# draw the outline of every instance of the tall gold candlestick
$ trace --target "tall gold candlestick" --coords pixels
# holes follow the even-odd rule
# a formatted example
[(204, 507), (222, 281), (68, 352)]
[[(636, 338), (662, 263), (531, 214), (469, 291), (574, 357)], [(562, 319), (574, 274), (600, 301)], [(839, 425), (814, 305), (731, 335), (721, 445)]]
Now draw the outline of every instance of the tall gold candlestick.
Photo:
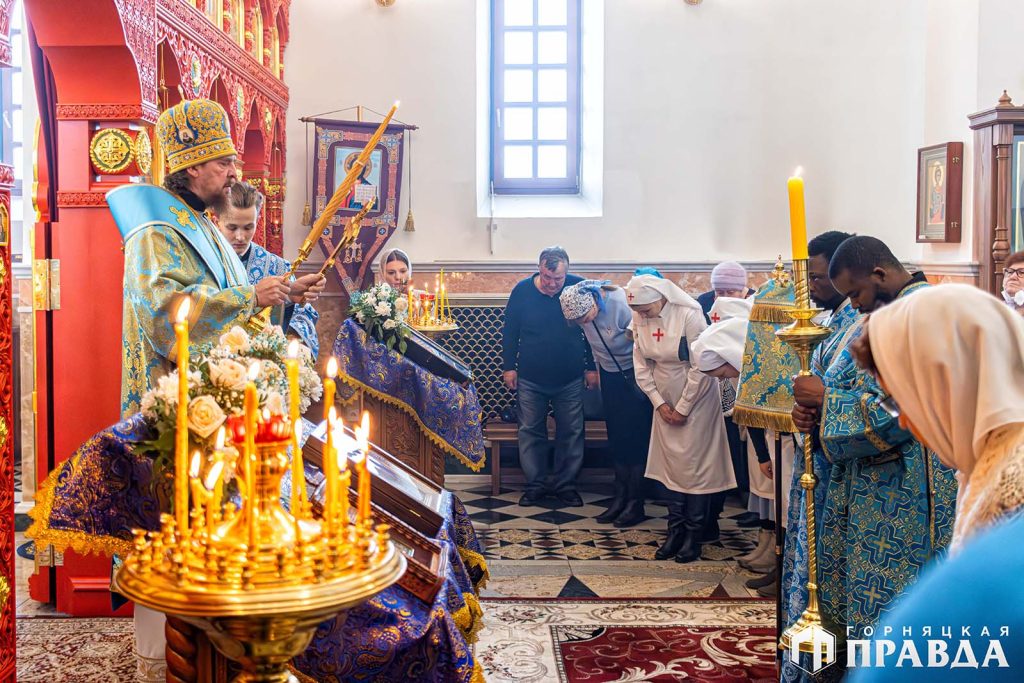
[(245, 484), (246, 490), (245, 501), (246, 519), (248, 524), (249, 552), (255, 552), (258, 545), (258, 515), (256, 495), (256, 469), (258, 465), (256, 461), (255, 437), (257, 428), (258, 399), (255, 381), (259, 374), (260, 365), (258, 361), (250, 366), (245, 390), (244, 401), (245, 436), (243, 453), (245, 472)]
[(189, 349), (188, 317), (191, 307), (191, 298), (185, 297), (178, 308), (174, 327), (176, 339), (176, 355), (178, 375), (178, 402), (175, 438), (175, 471), (174, 502), (176, 523), (179, 534), (183, 534), (188, 527), (188, 499), (187, 478), (188, 456), (188, 417), (189, 387), (188, 383)]
[(212, 487), (207, 487), (212, 489), (212, 506), (219, 514), (223, 501), (223, 473), (225, 465), (224, 460), (224, 451), (226, 435), (226, 431), (224, 425), (218, 429), (214, 448), (213, 457), (214, 467), (219, 462), (220, 466), (217, 470), (218, 476), (213, 479), (214, 483)]
[[(795, 636), (806, 629), (812, 629), (807, 638), (800, 636), (799, 652), (813, 652), (815, 646), (827, 637), (822, 622), (818, 600), (818, 592), (816, 542), (816, 522), (814, 492), (817, 482), (813, 466), (813, 445), (811, 435), (807, 433), (803, 441), (805, 471), (800, 480), (800, 486), (805, 490), (805, 506), (807, 530), (808, 578), (808, 604), (800, 618), (780, 635), (780, 643), (783, 648), (791, 650)], [(793, 347), (801, 366), (800, 376), (810, 375), (810, 363), (814, 348), (831, 334), (829, 328), (816, 325), (811, 319), (820, 311), (811, 305), (807, 276), (807, 259), (794, 260), (795, 308), (790, 313), (795, 323), (777, 331), (775, 335)]]
[(293, 515), (297, 518), (304, 516), (304, 509), (306, 502), (306, 493), (303, 458), (300, 446), (300, 438), (301, 422), (299, 408), (299, 340), (292, 340), (288, 348), (288, 355), (285, 361), (289, 388), (289, 414), (291, 423), (292, 447), (292, 467), (291, 510)]

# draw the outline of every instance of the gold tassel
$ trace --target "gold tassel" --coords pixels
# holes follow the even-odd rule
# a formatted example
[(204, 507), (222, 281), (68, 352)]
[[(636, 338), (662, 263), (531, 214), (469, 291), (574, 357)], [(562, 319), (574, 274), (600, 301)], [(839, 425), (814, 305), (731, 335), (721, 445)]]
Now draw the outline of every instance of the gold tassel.
[(762, 322), (782, 324), (788, 324), (795, 321), (790, 314), (793, 306), (789, 306), (760, 303), (755, 303), (752, 308), (749, 320), (752, 322)]
[(415, 226), (413, 214), (412, 210), (410, 209), (407, 214), (404, 226), (404, 232), (415, 232)]
[(311, 209), (310, 203), (307, 201), (304, 207), (302, 217), (302, 225), (306, 226), (310, 226), (312, 224)]
[(736, 404), (732, 417), (734, 423), (741, 426), (773, 430), (782, 433), (794, 433), (798, 431), (789, 413), (778, 413)]

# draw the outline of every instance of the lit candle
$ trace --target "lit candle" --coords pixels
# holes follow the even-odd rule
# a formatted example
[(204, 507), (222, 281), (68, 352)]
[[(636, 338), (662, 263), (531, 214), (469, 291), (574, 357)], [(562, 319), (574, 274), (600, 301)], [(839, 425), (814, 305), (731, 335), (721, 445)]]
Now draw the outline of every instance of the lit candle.
[(299, 435), (301, 424), (299, 409), (299, 340), (292, 340), (288, 348), (288, 355), (285, 361), (286, 365), (289, 389), (289, 413), (291, 424), (292, 448), (292, 476), (291, 509), (293, 515), (297, 517), (301, 516), (306, 497), (304, 468)]
[(414, 310), (413, 289), (411, 283), (407, 287), (407, 311), (406, 315), (407, 319), (414, 319)]
[[(338, 483), (339, 496), (338, 501), (338, 515), (342, 529), (346, 530), (350, 526), (348, 497), (351, 480), (351, 476), (348, 466), (348, 453), (342, 448), (335, 448), (335, 465), (340, 473)], [(336, 432), (334, 436), (335, 443), (344, 443), (344, 433), (343, 426), (339, 423), (336, 427)]]
[(787, 182), (790, 211), (792, 249), (793, 261), (808, 259), (805, 207), (804, 196), (804, 182), (801, 176), (802, 169), (798, 168), (795, 172), (794, 176), (789, 178)]
[(259, 375), (260, 367), (260, 361), (250, 364), (244, 398), (245, 432), (244, 450), (242, 456), (244, 460), (245, 484), (246, 488), (245, 507), (247, 515), (250, 551), (255, 552), (258, 542), (256, 487), (256, 470), (255, 437), (257, 429), (258, 405), (258, 399), (255, 381)]
[(370, 500), (371, 496), (370, 475), (368, 465), (368, 445), (369, 423), (369, 412), (363, 411), (361, 425), (356, 431), (360, 451), (362, 456), (357, 463), (358, 478), (357, 517), (358, 523), (370, 523)]
[(328, 536), (331, 540), (335, 537), (338, 505), (338, 478), (335, 439), (335, 429), (341, 426), (341, 422), (337, 416), (335, 407), (331, 406), (328, 412), (326, 442), (323, 461), (326, 484), (325, 499), (325, 516), (327, 520)]
[(338, 362), (336, 358), (332, 356), (329, 360), (326, 367), (326, 377), (323, 382), (324, 388), (324, 420), (328, 419), (329, 411), (334, 404), (335, 399), (336, 387), (335, 379), (338, 373)]
[(213, 456), (214, 466), (219, 462), (218, 475), (215, 479), (215, 484), (212, 488), (213, 495), (212, 502), (208, 509), (212, 509), (219, 512), (223, 501), (223, 482), (224, 456), (223, 452), (225, 443), (226, 433), (225, 427), (221, 426), (218, 430), (214, 448)]
[(204, 516), (204, 507), (203, 502), (206, 496), (204, 488), (200, 479), (202, 458), (200, 451), (196, 450), (193, 454), (190, 464), (189, 471), (189, 479), (193, 501), (193, 505), (196, 509), (199, 516)]
[(189, 392), (188, 380), (189, 350), (188, 317), (191, 306), (191, 299), (186, 297), (178, 307), (175, 325), (177, 366), (178, 374), (178, 402), (175, 441), (175, 473), (174, 504), (177, 529), (179, 533), (184, 533), (188, 525), (188, 491), (187, 487), (188, 447), (188, 414)]
[(439, 278), (435, 275), (435, 284), (433, 300), (433, 318), (436, 323), (438, 316), (438, 300), (440, 288), (439, 283)]
[(208, 472), (204, 482), (204, 488), (206, 489), (207, 495), (213, 497), (208, 502), (206, 508), (206, 517), (207, 533), (212, 536), (212, 531), (216, 518), (216, 512), (219, 506), (219, 501), (217, 492), (223, 485), (223, 475), (224, 460), (216, 460), (213, 464)]

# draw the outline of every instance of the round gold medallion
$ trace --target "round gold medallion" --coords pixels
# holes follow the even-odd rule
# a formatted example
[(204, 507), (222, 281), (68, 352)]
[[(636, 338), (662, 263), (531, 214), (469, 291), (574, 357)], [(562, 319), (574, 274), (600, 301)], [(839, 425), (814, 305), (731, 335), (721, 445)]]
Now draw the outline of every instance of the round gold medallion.
[(144, 175), (149, 175), (152, 166), (153, 152), (150, 139), (148, 133), (145, 129), (141, 129), (136, 138), (134, 146), (135, 159), (140, 172)]
[(89, 149), (90, 157), (95, 168), (101, 173), (115, 174), (123, 171), (130, 165), (133, 155), (133, 142), (129, 135), (121, 129), (111, 128), (98, 130), (92, 138)]

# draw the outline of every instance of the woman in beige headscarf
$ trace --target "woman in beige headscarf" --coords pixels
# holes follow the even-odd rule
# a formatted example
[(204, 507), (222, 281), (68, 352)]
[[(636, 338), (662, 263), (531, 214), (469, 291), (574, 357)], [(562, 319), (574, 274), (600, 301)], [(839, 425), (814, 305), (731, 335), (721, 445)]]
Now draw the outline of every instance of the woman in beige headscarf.
[(691, 345), (706, 327), (703, 311), (695, 300), (670, 281), (651, 275), (639, 275), (632, 278), (627, 286), (627, 300), (633, 310), (634, 367), (637, 384), (647, 395), (655, 409), (645, 476), (660, 482), (677, 496), (669, 506), (668, 534), (665, 542), (657, 552), (656, 559), (675, 557), (676, 562), (689, 562), (699, 558), (701, 551), (698, 538), (711, 512), (711, 495), (736, 486), (724, 423), (718, 380), (701, 373), (691, 362)]
[(380, 280), (400, 291), (406, 291), (407, 287), (412, 284), (412, 266), (410, 258), (403, 250), (396, 248), (384, 250), (379, 261)]
[(1024, 508), (1024, 321), (996, 298), (968, 285), (944, 285), (925, 290), (873, 312), (854, 351), (861, 366), (876, 373), (883, 388), (892, 395), (882, 405), (947, 465), (956, 469), (960, 485), (951, 551), (959, 548), (967, 537)]

